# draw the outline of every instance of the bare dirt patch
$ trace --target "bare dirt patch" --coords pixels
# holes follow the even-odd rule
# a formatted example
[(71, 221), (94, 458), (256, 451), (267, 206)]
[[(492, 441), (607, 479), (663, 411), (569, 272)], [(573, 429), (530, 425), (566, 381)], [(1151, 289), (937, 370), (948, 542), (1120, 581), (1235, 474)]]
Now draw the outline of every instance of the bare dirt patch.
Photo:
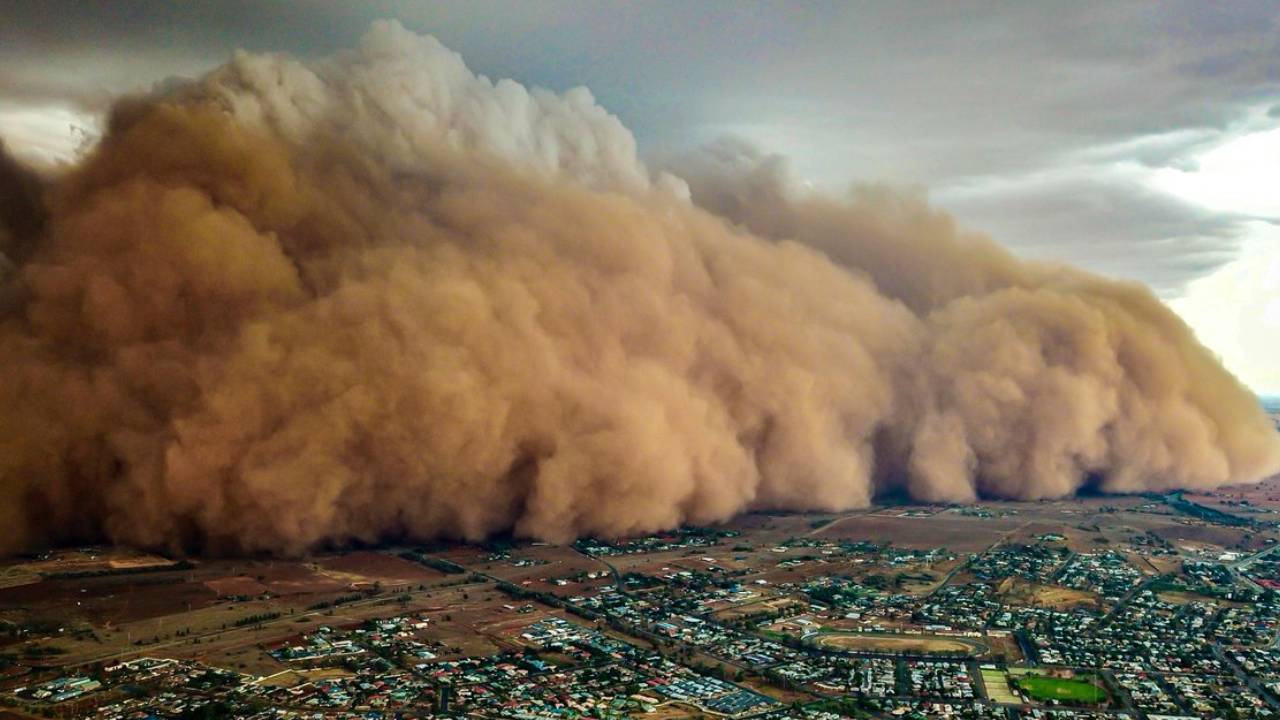
[(819, 537), (866, 541), (880, 543), (890, 542), (896, 546), (925, 549), (945, 548), (954, 552), (971, 552), (983, 549), (995, 542), (1004, 534), (1019, 527), (1021, 522), (1017, 516), (982, 518), (950, 514), (921, 517), (884, 513), (893, 512), (902, 513), (902, 509), (897, 508), (880, 514), (851, 517), (823, 528), (818, 533)]
[(274, 674), (264, 678), (258, 682), (259, 685), (273, 687), (291, 687), (308, 682), (353, 676), (351, 672), (344, 668), (322, 668), (299, 670), (290, 670)]
[(1011, 578), (1012, 582), (1001, 588), (1002, 597), (1011, 604), (1050, 608), (1057, 610), (1063, 610), (1097, 604), (1098, 600), (1096, 595), (1085, 591), (1062, 587), (1036, 584), (1019, 579)]
[(1205, 524), (1198, 521), (1185, 520), (1159, 527), (1156, 532), (1162, 537), (1176, 545), (1187, 542), (1209, 545), (1226, 550), (1246, 551), (1259, 549), (1265, 546), (1265, 536), (1245, 528), (1230, 527)]
[(768, 613), (779, 612), (792, 607), (807, 607), (807, 603), (793, 597), (783, 596), (753, 601), (717, 611), (712, 616), (720, 622), (731, 622), (738, 619), (762, 613)]
[(974, 654), (985, 649), (977, 643), (954, 638), (926, 635), (897, 635), (862, 633), (853, 634), (825, 633), (817, 636), (814, 640), (820, 647), (855, 652), (899, 653), (910, 654), (914, 653), (927, 654), (954, 653)]
[(376, 552), (361, 551), (318, 559), (316, 565), (320, 574), (338, 581), (353, 583), (371, 583), (376, 582), (386, 585), (418, 584), (442, 578), (442, 573), (398, 557)]
[(249, 596), (261, 595), (267, 592), (267, 587), (251, 577), (244, 576), (211, 579), (205, 582), (206, 586), (215, 592), (218, 597)]

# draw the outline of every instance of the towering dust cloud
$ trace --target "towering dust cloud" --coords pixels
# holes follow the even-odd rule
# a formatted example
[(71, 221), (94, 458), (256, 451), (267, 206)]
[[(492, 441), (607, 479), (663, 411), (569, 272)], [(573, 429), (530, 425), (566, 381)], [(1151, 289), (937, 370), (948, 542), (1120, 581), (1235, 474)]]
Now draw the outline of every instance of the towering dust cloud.
[(80, 165), (45, 187), (7, 160), (0, 164), (6, 263), (0, 341), (0, 550), (95, 538), (185, 551), (297, 553), (321, 545), (398, 536), (479, 538), (497, 531), (560, 541), (583, 533), (613, 536), (725, 519), (749, 508), (836, 510), (864, 506), (879, 492), (898, 488), (926, 500), (1059, 497), (1090, 483), (1110, 492), (1205, 486), (1259, 479), (1280, 467), (1280, 442), (1255, 401), (1149, 292), (1070, 269), (1024, 263), (911, 196), (868, 187), (836, 199), (799, 191), (781, 160), (727, 141), (652, 172), (638, 161), (632, 135), (582, 88), (559, 95), (477, 77), (436, 41), (381, 22), (351, 52), (308, 66), (284, 57), (242, 54), (200, 81), (116, 106), (104, 139)]

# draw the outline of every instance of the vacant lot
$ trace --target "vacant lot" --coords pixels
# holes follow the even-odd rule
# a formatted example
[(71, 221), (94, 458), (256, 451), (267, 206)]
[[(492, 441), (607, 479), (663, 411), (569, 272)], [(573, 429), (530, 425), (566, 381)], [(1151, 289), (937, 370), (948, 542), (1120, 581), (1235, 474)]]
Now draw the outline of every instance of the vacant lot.
[(978, 643), (962, 639), (938, 636), (922, 635), (918, 636), (862, 633), (853, 634), (825, 633), (814, 638), (820, 647), (855, 652), (869, 652), (915, 654), (962, 653), (972, 655), (985, 651), (985, 647)]
[(699, 709), (693, 706), (676, 702), (666, 702), (657, 706), (655, 712), (644, 716), (648, 720), (682, 720), (686, 718), (701, 718), (706, 717), (705, 713)]
[(1016, 578), (1001, 595), (1008, 603), (1064, 610), (1080, 606), (1091, 605), (1098, 602), (1097, 596), (1089, 592), (1061, 587), (1036, 584)]
[(317, 668), (313, 669), (289, 670), (270, 675), (257, 683), (264, 686), (281, 687), (293, 687), (302, 683), (352, 676), (351, 672), (342, 668)]
[(791, 607), (799, 606), (802, 610), (808, 604), (794, 598), (788, 597), (777, 597), (769, 599), (759, 600), (745, 603), (717, 611), (712, 616), (720, 622), (729, 622), (760, 613), (776, 613)]

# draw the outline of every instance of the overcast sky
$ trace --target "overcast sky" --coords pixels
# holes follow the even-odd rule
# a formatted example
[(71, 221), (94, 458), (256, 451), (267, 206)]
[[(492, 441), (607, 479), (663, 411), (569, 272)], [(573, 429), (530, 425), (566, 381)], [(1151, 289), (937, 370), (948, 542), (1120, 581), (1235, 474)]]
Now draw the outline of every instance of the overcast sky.
[(219, 64), (238, 48), (319, 57), (353, 45), (374, 18), (393, 17), (459, 51), (476, 72), (560, 90), (584, 84), (637, 135), (643, 155), (677, 152), (728, 134), (789, 156), (809, 181), (836, 192), (855, 180), (920, 186), (969, 226), (985, 230), (1024, 256), (1074, 262), (1101, 273), (1147, 282), (1195, 327), (1200, 337), (1258, 392), (1280, 394), (1280, 30), (1280, 2), (912, 2), (842, 3), (648, 2), (630, 4), (562, 2), (158, 2), (98, 3), (0, 0), (0, 136), (15, 153), (37, 162), (57, 162), (94, 135), (96, 118), (112, 97), (176, 76), (194, 76)]

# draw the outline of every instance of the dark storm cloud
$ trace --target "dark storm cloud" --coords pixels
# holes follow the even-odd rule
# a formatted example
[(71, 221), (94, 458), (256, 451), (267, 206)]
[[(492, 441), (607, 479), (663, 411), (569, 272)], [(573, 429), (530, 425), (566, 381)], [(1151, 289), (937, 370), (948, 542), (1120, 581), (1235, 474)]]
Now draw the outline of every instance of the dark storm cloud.
[(104, 89), (94, 89), (75, 82), (64, 80), (25, 76), (9, 73), (0, 75), (0, 95), (8, 103), (19, 105), (44, 105), (51, 104), (68, 106), (96, 112), (105, 111), (109, 106), (114, 93)]
[[(856, 6), (817, 3), (808, 5), (647, 3), (641, 8), (586, 2), (354, 3), (328, 1), (305, 3), (138, 3), (94, 6), (65, 2), (21, 3), (8, 12), (11, 21), (0, 26), (0, 52), (7, 70), (94, 55), (116, 60), (79, 69), (90, 78), (130, 64), (142, 84), (175, 70), (148, 64), (159, 58), (184, 58), (189, 65), (213, 66), (233, 48), (284, 50), (306, 57), (349, 45), (374, 17), (397, 16), (408, 26), (440, 36), (487, 75), (514, 76), (556, 89), (584, 83), (634, 126), (630, 111), (694, 100), (672, 127), (657, 117), (646, 118), (661, 133), (681, 133), (687, 120), (707, 126), (729, 119), (789, 117), (809, 130), (849, 128), (870, 139), (885, 133), (931, 145), (957, 133), (987, 139), (1003, 136), (1017, 144), (1055, 134), (1074, 145), (1189, 126), (1224, 127), (1240, 104), (1275, 92), (1280, 67), (1274, 3), (1245, 3), (1208, 7), (1201, 3), (1109, 3), (993, 5), (986, 3), (911, 3)], [(982, 153), (979, 170), (989, 171), (991, 158)]]

